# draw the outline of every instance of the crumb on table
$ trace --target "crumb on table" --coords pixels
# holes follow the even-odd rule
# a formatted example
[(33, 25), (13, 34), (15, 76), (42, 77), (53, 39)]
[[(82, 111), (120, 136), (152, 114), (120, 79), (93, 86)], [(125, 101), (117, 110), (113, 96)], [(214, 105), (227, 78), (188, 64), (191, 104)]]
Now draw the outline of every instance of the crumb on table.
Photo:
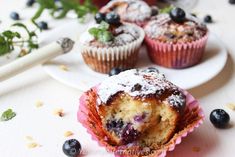
[(69, 70), (68, 66), (64, 65), (60, 65), (59, 68), (64, 71), (68, 71)]
[(53, 113), (54, 113), (54, 115), (61, 117), (65, 116), (64, 115), (64, 110), (62, 109), (55, 109)]
[(64, 134), (65, 137), (69, 137), (73, 135), (73, 132), (69, 131), (66, 131)]
[(31, 149), (33, 148), (40, 147), (42, 146), (40, 145), (39, 144), (35, 142), (32, 142), (28, 144), (27, 147)]
[(37, 101), (36, 101), (35, 105), (38, 109), (39, 108), (43, 106), (43, 102), (39, 100)]
[(234, 111), (235, 111), (235, 104), (233, 103), (228, 103), (230, 104), (226, 104), (226, 107)]
[(26, 136), (25, 138), (27, 139), (25, 140), (32, 141), (34, 140), (32, 136)]

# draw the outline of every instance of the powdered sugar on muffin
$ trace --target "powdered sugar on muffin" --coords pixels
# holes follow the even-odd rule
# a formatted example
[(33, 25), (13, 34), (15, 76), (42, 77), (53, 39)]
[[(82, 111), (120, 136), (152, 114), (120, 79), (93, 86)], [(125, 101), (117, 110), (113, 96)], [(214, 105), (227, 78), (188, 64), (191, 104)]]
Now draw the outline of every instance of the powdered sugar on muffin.
[(107, 12), (114, 11), (118, 13), (121, 17), (121, 19), (125, 21), (136, 22), (142, 22), (150, 18), (152, 12), (150, 6), (145, 2), (141, 0), (112, 0), (105, 6), (101, 9), (101, 12)]
[(96, 24), (91, 26), (90, 26), (86, 32), (82, 34), (82, 35), (80, 38), (80, 42), (83, 44), (92, 46), (97, 47), (105, 47), (116, 46), (120, 46), (125, 45), (138, 39), (140, 35), (140, 32), (136, 28), (131, 25), (127, 24), (123, 24), (115, 28), (113, 26), (112, 31), (113, 36), (114, 34), (114, 38), (112, 41), (106, 42), (100, 42), (95, 39), (88, 31), (90, 28), (94, 27), (98, 27), (99, 25), (100, 24)]
[[(177, 89), (177, 87), (170, 82), (166, 80), (165, 76), (163, 74), (159, 73), (157, 69), (151, 68), (149, 69), (137, 70), (139, 69), (128, 70), (119, 74), (120, 75), (113, 76), (104, 81), (99, 87), (97, 93), (99, 98), (98, 101), (98, 105), (102, 104), (106, 104), (112, 97), (114, 95), (120, 92), (128, 93), (130, 96), (135, 97), (139, 97), (144, 98), (153, 95), (159, 98), (167, 92), (171, 91), (168, 99), (170, 104), (174, 107), (179, 109), (183, 106), (185, 102), (184, 98), (181, 94)], [(173, 92), (173, 91), (177, 91), (177, 92)]]
[(206, 35), (207, 31), (207, 27), (201, 21), (196, 18), (188, 14), (187, 13), (186, 19), (185, 21), (181, 23), (177, 23), (172, 20), (171, 19), (169, 14), (161, 14), (157, 16), (156, 17), (156, 18), (149, 22), (145, 27), (145, 31), (148, 37), (155, 39), (162, 42), (173, 43), (177, 43), (190, 42), (195, 41), (202, 38), (202, 37)]

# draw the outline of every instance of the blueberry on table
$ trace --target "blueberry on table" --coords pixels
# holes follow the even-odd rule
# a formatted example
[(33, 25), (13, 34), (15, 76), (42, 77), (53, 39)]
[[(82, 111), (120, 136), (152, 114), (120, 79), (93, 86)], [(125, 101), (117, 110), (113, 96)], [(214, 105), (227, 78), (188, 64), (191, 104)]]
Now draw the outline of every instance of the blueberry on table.
[(120, 24), (120, 16), (114, 12), (110, 12), (106, 14), (105, 21), (108, 23), (112, 25), (116, 25)]
[(177, 8), (173, 8), (170, 12), (170, 16), (172, 20), (178, 23), (184, 22), (185, 20), (186, 13), (185, 12), (183, 9), (176, 7)]
[(210, 15), (206, 15), (204, 18), (204, 22), (207, 23), (212, 23), (213, 21), (212, 17)]
[(19, 14), (16, 12), (11, 12), (10, 17), (14, 20), (19, 20), (20, 18)]
[(229, 0), (230, 5), (231, 4), (235, 4), (235, 0)]
[(42, 21), (38, 23), (38, 27), (42, 30), (47, 30), (48, 28), (48, 26), (47, 22)]
[(110, 70), (112, 71), (109, 72), (109, 76), (111, 76), (119, 74), (121, 71), (122, 73), (122, 69), (118, 68), (114, 68)]
[(98, 24), (102, 22), (103, 21), (105, 21), (105, 14), (103, 13), (97, 13), (95, 16), (96, 23), (98, 23)]
[(31, 7), (35, 2), (35, 0), (27, 0), (26, 5), (26, 6)]
[(62, 148), (64, 153), (69, 157), (78, 157), (80, 155), (81, 151), (81, 144), (75, 139), (71, 139), (64, 142), (66, 143), (63, 144), (63, 148)]
[(213, 125), (218, 128), (225, 128), (228, 124), (230, 120), (230, 118), (229, 114), (225, 111), (221, 109), (216, 109), (212, 111), (210, 115), (210, 120)]

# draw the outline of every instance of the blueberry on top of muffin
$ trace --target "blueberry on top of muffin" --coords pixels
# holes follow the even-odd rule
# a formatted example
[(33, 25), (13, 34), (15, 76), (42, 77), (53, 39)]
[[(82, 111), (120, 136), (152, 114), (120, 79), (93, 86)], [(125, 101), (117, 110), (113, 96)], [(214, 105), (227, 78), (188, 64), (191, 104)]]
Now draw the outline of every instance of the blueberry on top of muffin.
[(121, 18), (123, 21), (136, 22), (143, 22), (149, 19), (151, 19), (150, 18), (152, 14), (152, 10), (150, 6), (145, 2), (141, 0), (112, 0), (105, 6), (101, 9), (101, 12), (108, 12), (113, 11), (119, 14)]
[(151, 38), (161, 42), (172, 43), (180, 43), (196, 41), (196, 40), (200, 39), (207, 34), (208, 31), (206, 25), (197, 18), (185, 12), (183, 9), (179, 8), (173, 8), (169, 13), (165, 13), (161, 14), (158, 15), (145, 26), (145, 31), (147, 36)]
[(89, 28), (88, 31), (83, 34), (80, 39), (83, 44), (87, 44), (91, 45), (95, 47), (102, 47), (117, 46), (121, 46), (129, 43), (134, 41), (138, 39), (140, 35), (139, 30), (135, 28), (135, 26), (128, 24), (121, 23), (120, 18), (120, 16), (114, 12), (110, 12), (106, 14), (102, 13), (97, 13), (95, 17), (96, 23)]

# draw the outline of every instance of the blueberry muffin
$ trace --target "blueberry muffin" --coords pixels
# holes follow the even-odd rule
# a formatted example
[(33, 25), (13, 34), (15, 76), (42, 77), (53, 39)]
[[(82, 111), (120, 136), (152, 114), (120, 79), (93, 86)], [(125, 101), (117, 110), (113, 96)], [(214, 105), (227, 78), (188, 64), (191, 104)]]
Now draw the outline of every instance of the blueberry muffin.
[(169, 13), (159, 14), (147, 24), (144, 29), (146, 34), (145, 41), (150, 59), (155, 63), (162, 66), (170, 68), (177, 68), (175, 69), (186, 68), (198, 64), (201, 60), (203, 56), (208, 36), (208, 30), (205, 24), (204, 24), (198, 19), (190, 14), (188, 14), (183, 10), (179, 8), (173, 8)]
[(174, 85), (165, 79), (165, 77), (152, 67), (148, 69), (140, 70), (130, 70), (120, 73), (119, 75), (113, 76), (101, 83), (97, 90), (97, 110), (102, 122), (103, 127), (107, 134), (109, 140), (115, 145), (119, 145), (119, 146), (135, 142), (140, 143), (146, 146), (156, 148), (168, 142), (175, 132), (181, 116), (184, 112), (186, 99), (184, 94)]
[(142, 26), (144, 25), (146, 21), (148, 21), (151, 17), (152, 15), (156, 13), (154, 9), (153, 11), (152, 9), (145, 1), (141, 0), (112, 0), (100, 10), (100, 11), (104, 13), (111, 12), (115, 12), (120, 15), (122, 21), (134, 23), (139, 25)]
[(96, 24), (89, 27), (87, 31), (83, 33), (80, 37), (80, 41), (82, 49), (81, 50), (82, 55), (85, 62), (90, 68), (97, 72), (104, 73), (109, 73), (111, 69), (116, 68), (125, 69), (129, 69), (134, 67), (137, 62), (140, 47), (144, 39), (144, 32), (141, 28), (137, 26), (132, 24), (122, 23), (119, 16), (113, 12), (109, 12), (111, 13), (105, 14), (98, 13), (96, 16)]

